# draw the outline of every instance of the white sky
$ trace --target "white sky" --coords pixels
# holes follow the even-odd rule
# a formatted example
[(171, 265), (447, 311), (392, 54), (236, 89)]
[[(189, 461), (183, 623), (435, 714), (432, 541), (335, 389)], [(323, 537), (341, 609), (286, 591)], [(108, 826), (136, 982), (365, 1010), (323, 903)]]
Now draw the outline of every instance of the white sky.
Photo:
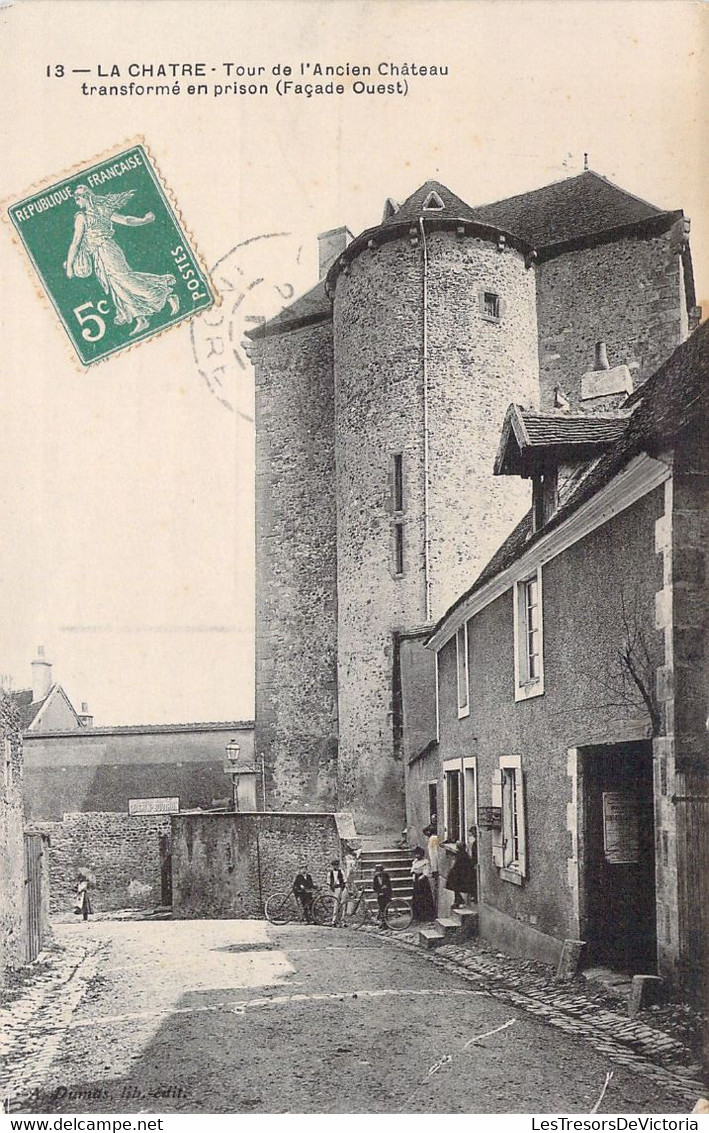
[[(181, 0), (29, 2), (0, 7), (2, 141), (1, 199), (18, 199), (32, 185), (138, 135), (144, 135), (209, 265), (254, 236), (287, 231), (280, 241), (249, 245), (233, 258), (248, 279), (266, 280), (253, 294), (251, 313), (273, 314), (281, 303), (276, 285), (304, 290), (317, 279), (317, 233), (345, 222), (355, 233), (379, 221), (385, 197), (404, 198), (429, 177), (440, 180), (471, 204), (492, 200), (580, 171), (587, 150), (592, 168), (662, 208), (683, 208), (691, 218), (698, 295), (709, 297), (709, 219), (701, 166), (707, 142), (707, 6), (682, 0), (521, 3), (438, 0), (199, 2)], [(43, 644), (59, 678), (76, 703), (88, 700), (98, 723), (127, 723), (242, 718), (253, 714), (252, 443), (248, 424), (218, 401), (197, 371), (186, 325), (88, 372), (79, 372), (53, 315), (41, 299), (7, 225), (2, 225), (2, 432), (0, 440), (0, 671), (26, 685), (37, 644)], [(88, 99), (78, 89), (79, 76), (47, 80), (45, 66), (59, 61), (69, 68), (137, 62), (228, 62), (250, 64), (415, 62), (450, 66), (450, 78), (412, 80), (408, 97), (262, 98)], [(227, 398), (248, 410), (250, 381), (233, 366)]]

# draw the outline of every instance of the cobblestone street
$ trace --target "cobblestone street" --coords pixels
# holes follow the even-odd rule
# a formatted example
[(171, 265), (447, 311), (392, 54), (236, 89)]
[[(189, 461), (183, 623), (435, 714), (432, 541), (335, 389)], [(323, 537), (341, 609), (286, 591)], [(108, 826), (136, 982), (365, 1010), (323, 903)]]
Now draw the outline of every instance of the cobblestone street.
[(598, 1100), (608, 1073), (613, 1071), (601, 1112), (689, 1112), (702, 1091), (668, 1039), (664, 1046), (658, 1033), (562, 988), (555, 991), (533, 975), (504, 977), (501, 963), (473, 948), (448, 945), (429, 955), (414, 947), (409, 937), (301, 926), (277, 928), (263, 921), (98, 921), (56, 925), (58, 951), (49, 967), (3, 1015), (5, 1070), (2, 1091), (14, 1112), (552, 1112), (589, 1113)]

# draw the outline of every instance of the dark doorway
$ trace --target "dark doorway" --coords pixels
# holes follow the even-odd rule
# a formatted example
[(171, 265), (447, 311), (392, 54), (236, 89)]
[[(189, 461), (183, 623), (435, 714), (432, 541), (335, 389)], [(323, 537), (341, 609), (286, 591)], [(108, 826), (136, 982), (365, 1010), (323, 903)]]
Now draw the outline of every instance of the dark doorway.
[(169, 834), (164, 834), (159, 836), (160, 869), (161, 877), (161, 906), (168, 907), (172, 905), (172, 882), (171, 859), (171, 840)]
[(582, 852), (585, 911), (583, 937), (587, 943), (587, 956), (589, 964), (604, 964), (629, 973), (656, 971), (656, 913), (652, 744), (648, 741), (583, 749), (582, 778), (583, 801)]
[(428, 795), (429, 817), (430, 823), (437, 825), (438, 817), (437, 793), (438, 787), (437, 781), (429, 781), (428, 786)]

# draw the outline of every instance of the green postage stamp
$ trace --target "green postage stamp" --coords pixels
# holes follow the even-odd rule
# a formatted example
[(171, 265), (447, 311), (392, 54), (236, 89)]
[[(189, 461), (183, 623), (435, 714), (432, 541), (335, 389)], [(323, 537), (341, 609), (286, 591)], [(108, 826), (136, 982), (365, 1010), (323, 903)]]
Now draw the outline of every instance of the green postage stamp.
[(11, 221), (83, 365), (87, 366), (152, 336), (213, 305), (216, 298), (209, 279), (167, 195), (145, 146), (136, 144), (60, 179), (7, 208)]

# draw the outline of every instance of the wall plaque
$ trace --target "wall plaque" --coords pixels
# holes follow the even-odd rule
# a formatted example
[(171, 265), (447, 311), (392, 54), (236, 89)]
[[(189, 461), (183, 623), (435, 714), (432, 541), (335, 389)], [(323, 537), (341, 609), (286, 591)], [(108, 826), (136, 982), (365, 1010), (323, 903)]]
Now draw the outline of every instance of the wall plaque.
[(612, 864), (635, 863), (639, 861), (640, 852), (639, 845), (639, 824), (638, 799), (632, 792), (603, 792), (603, 822), (604, 852), (607, 861)]
[(128, 811), (129, 815), (137, 815), (170, 814), (179, 812), (179, 797), (161, 797), (157, 798), (148, 798), (130, 799), (128, 802)]

